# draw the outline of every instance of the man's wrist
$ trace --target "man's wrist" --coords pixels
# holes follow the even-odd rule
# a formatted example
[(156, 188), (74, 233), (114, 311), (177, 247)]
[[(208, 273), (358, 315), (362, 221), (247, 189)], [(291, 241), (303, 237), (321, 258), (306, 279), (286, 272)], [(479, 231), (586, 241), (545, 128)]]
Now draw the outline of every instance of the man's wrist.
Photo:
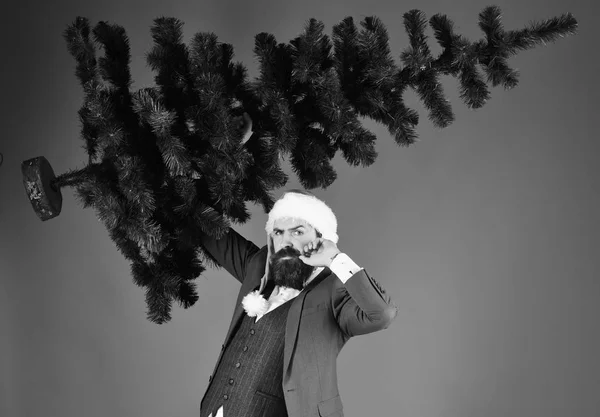
[(334, 254), (334, 255), (330, 257), (329, 261), (329, 265), (328, 263), (327, 267), (330, 267), (334, 260), (334, 259), (342, 252), (338, 250), (338, 252)]

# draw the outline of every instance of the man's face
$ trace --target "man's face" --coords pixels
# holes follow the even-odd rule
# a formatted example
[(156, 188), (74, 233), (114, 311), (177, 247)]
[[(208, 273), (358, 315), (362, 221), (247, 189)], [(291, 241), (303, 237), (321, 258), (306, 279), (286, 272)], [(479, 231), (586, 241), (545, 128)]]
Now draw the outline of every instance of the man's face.
[(303, 220), (290, 218), (288, 219), (279, 219), (275, 221), (272, 236), (274, 249), (275, 253), (271, 256), (269, 269), (270, 279), (273, 279), (276, 285), (281, 285), (301, 290), (308, 279), (314, 270), (314, 268), (306, 264), (299, 258), (305, 245), (317, 238), (317, 233), (315, 229)]
[(275, 253), (285, 247), (292, 247), (301, 253), (304, 246), (317, 238), (317, 232), (310, 224), (300, 219), (289, 218), (285, 219), (279, 219), (274, 222), (274, 225), (272, 235)]

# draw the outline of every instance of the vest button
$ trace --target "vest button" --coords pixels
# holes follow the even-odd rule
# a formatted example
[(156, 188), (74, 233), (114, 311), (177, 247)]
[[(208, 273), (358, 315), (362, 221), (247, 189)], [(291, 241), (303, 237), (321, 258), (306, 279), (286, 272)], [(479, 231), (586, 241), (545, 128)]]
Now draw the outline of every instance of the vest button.
[(224, 400), (227, 400), (229, 398), (227, 394), (223, 395)]
[(243, 349), (244, 353), (245, 352), (248, 350), (248, 346), (244, 346)]
[(255, 330), (253, 329), (251, 329), (250, 332), (253, 336), (255, 334)]
[(232, 385), (233, 385), (234, 381), (233, 379), (229, 379), (229, 384)]
[(235, 365), (236, 368), (239, 368), (241, 365), (238, 361)]

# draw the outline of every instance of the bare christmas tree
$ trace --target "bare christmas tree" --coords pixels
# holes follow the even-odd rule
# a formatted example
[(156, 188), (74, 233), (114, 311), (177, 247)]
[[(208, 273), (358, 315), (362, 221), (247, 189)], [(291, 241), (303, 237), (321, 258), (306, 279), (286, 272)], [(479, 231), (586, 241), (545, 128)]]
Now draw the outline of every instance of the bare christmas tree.
[[(305, 188), (328, 187), (337, 179), (331, 161), (339, 150), (350, 165), (367, 167), (376, 161), (375, 135), (364, 128), (358, 118), (367, 117), (385, 125), (399, 146), (409, 146), (416, 141), (417, 112), (405, 106), (402, 95), (409, 88), (414, 89), (428, 110), (430, 119), (436, 127), (447, 127), (454, 119), (449, 101), (445, 98), (439, 78), (445, 74), (458, 78), (461, 98), (469, 108), (481, 108), (490, 97), (488, 86), (516, 87), (519, 74), (508, 66), (508, 58), (518, 52), (574, 33), (578, 24), (571, 13), (530, 25), (525, 29), (504, 31), (498, 7), (488, 7), (479, 14), (479, 25), (485, 36), (474, 43), (454, 32), (452, 22), (444, 15), (435, 15), (428, 21), (443, 52), (433, 57), (427, 43), (425, 14), (415, 9), (403, 15), (410, 45), (400, 54), (402, 66), (396, 65), (391, 55), (386, 28), (376, 16), (363, 19), (360, 31), (350, 16), (334, 26), (332, 39), (323, 33), (324, 24), (311, 18), (301, 35), (286, 44), (278, 43), (271, 33), (256, 34), (254, 52), (260, 63), (260, 76), (251, 82), (242, 63), (232, 63), (233, 46), (218, 41), (214, 33), (196, 33), (189, 46), (182, 43), (182, 22), (174, 18), (157, 18), (150, 30), (155, 44), (146, 59), (156, 74), (156, 86), (131, 92), (129, 41), (122, 27), (101, 22), (91, 30), (87, 19), (79, 17), (63, 34), (77, 63), (76, 74), (84, 90), (84, 104), (80, 110), (81, 134), (89, 159), (87, 167), (56, 176), (44, 156), (22, 162), (25, 190), (42, 221), (59, 215), (62, 202), (60, 188), (72, 186), (84, 207), (93, 207), (122, 254), (131, 261), (131, 271), (135, 284), (145, 288), (149, 320), (158, 323), (169, 322), (173, 299), (187, 309), (199, 299), (192, 281), (205, 270), (204, 263), (216, 264), (199, 244), (198, 231), (221, 237), (232, 223), (245, 223), (249, 218), (246, 202), (259, 203), (267, 212), (274, 203), (270, 192), (286, 184), (287, 178), (280, 166), (281, 157), (290, 157), (291, 166)], [(96, 58), (96, 45), (104, 49), (104, 57)]]

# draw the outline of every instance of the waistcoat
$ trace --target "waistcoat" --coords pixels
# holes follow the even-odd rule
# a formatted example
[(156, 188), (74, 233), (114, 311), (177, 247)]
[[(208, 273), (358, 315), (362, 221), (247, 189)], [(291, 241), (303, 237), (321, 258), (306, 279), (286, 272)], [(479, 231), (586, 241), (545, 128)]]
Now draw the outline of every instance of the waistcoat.
[(287, 417), (282, 385), (285, 330), (287, 316), (292, 300), (288, 301), (263, 316), (255, 323), (255, 317), (250, 317), (245, 313), (239, 323), (232, 339), (225, 351), (201, 406), (200, 417), (205, 417), (210, 414), (214, 415), (222, 405), (225, 417)]

